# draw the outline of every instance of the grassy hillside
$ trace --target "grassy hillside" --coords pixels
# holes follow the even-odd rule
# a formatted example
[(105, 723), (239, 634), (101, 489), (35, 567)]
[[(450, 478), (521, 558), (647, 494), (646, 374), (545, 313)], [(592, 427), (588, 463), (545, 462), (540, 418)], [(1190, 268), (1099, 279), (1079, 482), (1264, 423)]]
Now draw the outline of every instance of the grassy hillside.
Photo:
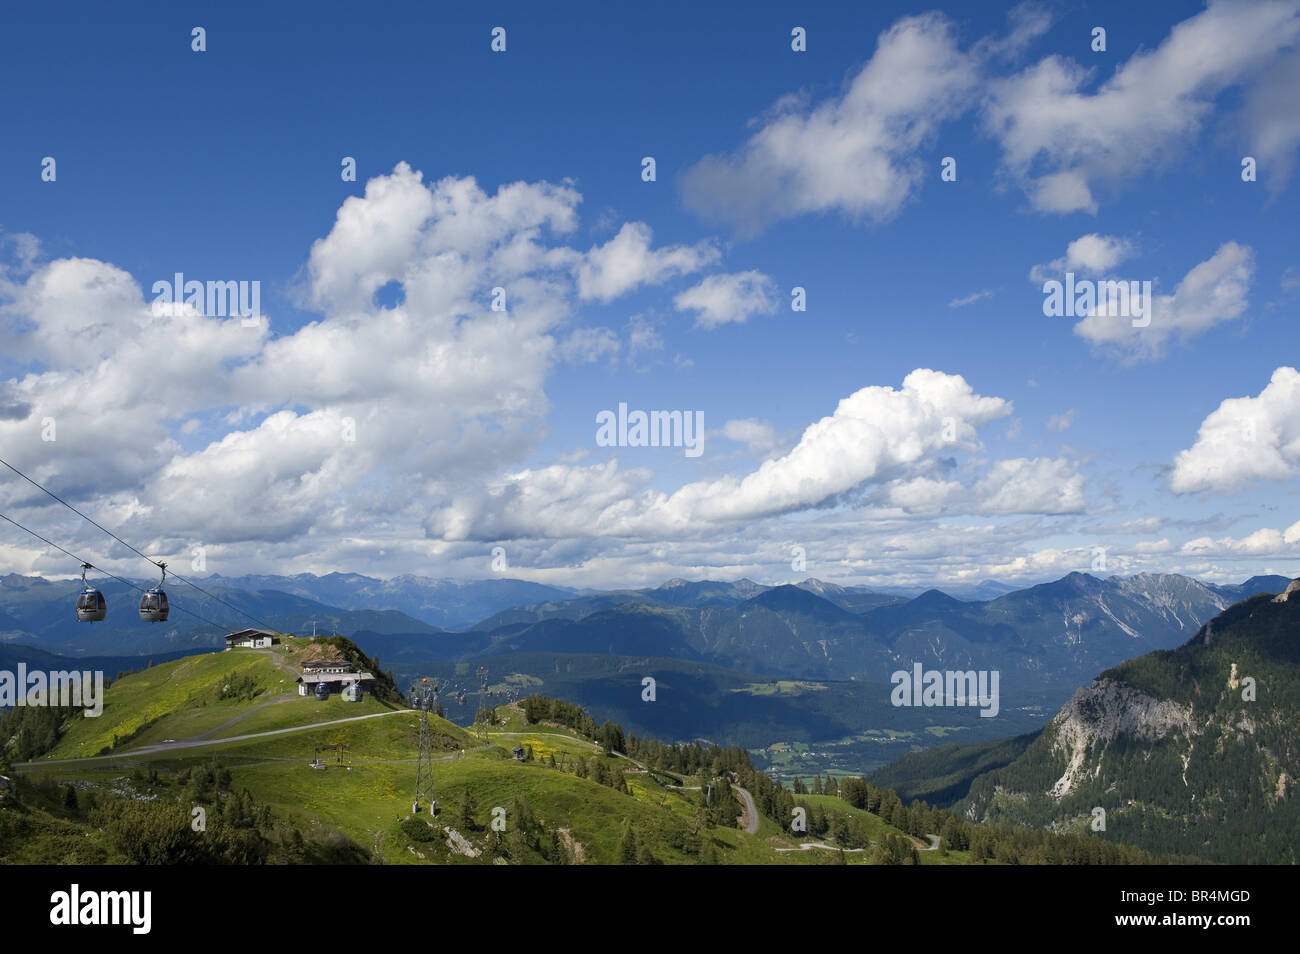
[(67, 808), (66, 789), (53, 783), (33, 784), (19, 777), (16, 782), (18, 790), (15, 794), (0, 789), (0, 864), (41, 864), (91, 865), (122, 863), (126, 860), (103, 831), (77, 820), (75, 813)]
[[(196, 655), (149, 667), (113, 683), (106, 694), (101, 716), (92, 718), (73, 712), (61, 722), (57, 743), (40, 757), (46, 759), (66, 759), (105, 755), (174, 742), (224, 738), (397, 709), (400, 698), (385, 676), (377, 686), (386, 701), (368, 692), (360, 703), (346, 703), (337, 694), (322, 702), (296, 694), (301, 655), (313, 641), (305, 638), (290, 638), (267, 650), (239, 649)], [(361, 666), (372, 662), (344, 639), (342, 655), (355, 658)], [(322, 638), (317, 644), (335, 644)]]
[[(385, 863), (389, 864), (616, 863), (668, 864), (971, 863), (1008, 860), (1000, 841), (918, 803), (906, 809), (897, 797), (853, 779), (840, 783), (840, 795), (794, 796), (754, 769), (743, 749), (667, 744), (632, 736), (568, 703), (534, 697), (495, 711), (491, 726), (472, 733), (432, 715), (435, 815), (411, 813), (420, 714), (404, 708), (290, 697), (281, 701), (305, 645), (292, 640), (272, 653), (237, 651), (181, 660), (125, 677), (110, 687), (102, 720), (71, 719), (48, 757), (0, 771), (15, 778), (15, 790), (0, 794), (0, 860), (16, 863)], [(119, 743), (105, 755), (78, 757), (114, 735)], [(207, 827), (195, 832), (190, 821), (201, 811)], [(807, 827), (791, 824), (797, 809), (806, 813)]]
[(108, 753), (120, 748), (156, 742), (166, 738), (185, 738), (206, 732), (248, 709), (250, 703), (271, 695), (293, 692), (292, 678), (272, 665), (269, 656), (243, 651), (194, 656), (152, 667), (112, 685), (106, 694), (103, 712), (99, 718), (71, 717), (57, 746), (47, 755), (52, 758), (75, 758)]
[[(435, 731), (435, 794), (441, 810), (434, 823), (454, 829), (462, 850), (450, 848), (446, 834), (427, 842), (411, 836), (430, 816), (422, 814), (413, 826), (410, 814), (418, 714), (400, 711), (387, 717), (190, 750), (119, 756), (87, 763), (53, 763), (41, 767), (39, 777), (56, 788), (72, 784), (107, 797), (123, 793), (140, 798), (183, 799), (180, 775), (217, 757), (231, 776), (230, 792), (244, 793), (282, 824), (311, 840), (336, 830), (363, 851), (367, 860), (394, 864), (490, 862), (499, 857), (530, 862), (561, 860), (608, 864), (620, 863), (629, 830), (645, 861), (687, 863), (707, 858), (718, 863), (806, 863), (816, 861), (820, 852), (776, 852), (773, 843), (796, 847), (769, 818), (754, 837), (733, 827), (698, 826), (700, 791), (669, 786), (674, 777), (644, 772), (626, 758), (598, 754), (595, 744), (555, 725), (519, 731), (519, 715), (483, 743), (442, 719), (431, 718)], [(627, 792), (573, 773), (576, 758), (614, 763), (627, 782)], [(508, 847), (509, 826), (525, 815), (548, 836), (544, 852), (528, 846)], [(38, 841), (52, 850), (70, 823), (51, 817), (44, 828), (8, 832), (20, 842)], [(341, 764), (334, 753), (323, 753), (324, 771), (309, 767), (316, 746), (348, 743)], [(0, 845), (0, 855), (15, 861), (56, 860), (29, 846), (17, 852)], [(490, 827), (493, 807), (506, 809), (507, 830), (500, 841)], [(532, 761), (517, 762), (508, 751), (518, 744), (533, 749)], [(122, 855), (107, 848), (95, 858), (110, 863)], [(560, 857), (550, 857), (553, 841), (563, 847)]]

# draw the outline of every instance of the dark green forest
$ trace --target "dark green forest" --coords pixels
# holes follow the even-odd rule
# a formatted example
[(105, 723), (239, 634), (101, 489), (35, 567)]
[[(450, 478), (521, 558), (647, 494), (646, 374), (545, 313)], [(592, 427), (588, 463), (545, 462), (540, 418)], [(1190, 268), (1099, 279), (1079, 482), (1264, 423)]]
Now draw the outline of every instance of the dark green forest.
[[(1300, 760), (1300, 598), (1282, 602), (1261, 594), (1234, 605), (1207, 624), (1182, 648), (1142, 655), (1102, 674), (1098, 683), (1141, 693), (1129, 706), (1169, 705), (1186, 714), (1188, 729), (1175, 727), (1158, 739), (1124, 734), (1090, 745), (1073, 789), (1059, 799), (1048, 794), (1066, 768), (1056, 725), (1050, 725), (1014, 762), (977, 777), (957, 809), (980, 820), (1043, 827), (1085, 827), (1098, 807), (1106, 812), (1106, 829), (1096, 837), (1162, 852), (1185, 854), (1226, 863), (1295, 864), (1300, 844), (1300, 799), (1295, 780)], [(1091, 702), (1084, 715), (1090, 723), (1117, 719), (1121, 713), (1100, 711)]]

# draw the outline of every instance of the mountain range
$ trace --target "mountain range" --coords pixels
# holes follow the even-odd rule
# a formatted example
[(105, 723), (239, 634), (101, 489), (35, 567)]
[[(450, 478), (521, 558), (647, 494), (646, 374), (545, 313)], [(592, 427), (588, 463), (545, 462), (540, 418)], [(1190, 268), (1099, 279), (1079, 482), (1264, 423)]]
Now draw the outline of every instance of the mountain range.
[[(224, 629), (254, 625), (286, 632), (323, 631), (403, 636), (403, 648), (431, 662), (541, 652), (669, 657), (783, 677), (887, 682), (892, 672), (920, 663), (927, 668), (1000, 670), (1004, 687), (1073, 688), (1099, 670), (1146, 651), (1177, 646), (1209, 618), (1246, 595), (1283, 589), (1286, 577), (1255, 577), (1237, 586), (1214, 585), (1179, 575), (1149, 574), (1106, 579), (1075, 572), (1063, 578), (982, 601), (962, 601), (934, 588), (911, 598), (813, 580), (768, 587), (746, 579), (733, 582), (673, 580), (654, 588), (581, 594), (519, 580), (499, 579), (461, 583), (408, 576), (385, 581), (354, 574), (205, 578), (201, 590), (171, 583), (173, 610), (169, 622), (150, 626), (134, 618), (135, 591), (114, 580), (100, 585), (112, 608), (107, 621), (81, 625), (70, 620), (78, 584), (10, 574), (0, 579), (0, 639), (67, 655), (122, 655), (219, 646)], [(486, 615), (451, 632), (433, 620), (463, 621), (481, 612)]]
[(280, 592), (341, 609), (355, 611), (381, 609), (394, 610), (442, 629), (455, 630), (464, 629), (505, 608), (549, 600), (573, 598), (583, 591), (515, 579), (503, 578), (463, 581), (404, 575), (385, 580), (352, 573), (335, 573), (319, 576), (304, 573), (291, 576), (259, 575), (224, 577), (215, 574), (201, 581), (206, 590), (215, 584), (225, 589)]
[(1143, 652), (1180, 645), (1204, 622), (1243, 596), (1285, 588), (1286, 577), (1256, 577), (1234, 586), (1209, 584), (1179, 575), (1150, 574), (1102, 579), (1076, 572), (1061, 579), (983, 601), (963, 601), (931, 589), (911, 599), (816, 581), (764, 587), (747, 580), (727, 584), (674, 581), (650, 590), (603, 593), (517, 607), (491, 616), (464, 633), (423, 642), (431, 661), (541, 652), (664, 656), (791, 678), (888, 681), (893, 672), (920, 663), (927, 668), (1000, 670), (1004, 688), (1074, 688), (1100, 670)]
[[(864, 771), (909, 751), (941, 743), (956, 731), (969, 743), (1035, 730), (1078, 688), (1100, 672), (1137, 655), (1181, 645), (1206, 621), (1249, 594), (1284, 590), (1284, 577), (1257, 577), (1229, 587), (1171, 574), (1100, 578), (1075, 572), (1055, 581), (980, 600), (960, 600), (935, 588), (910, 597), (810, 579), (790, 584), (672, 580), (653, 588), (581, 593), (506, 578), (468, 583), (412, 577), (383, 581), (353, 574), (204, 578), (201, 592), (169, 581), (173, 612), (167, 624), (141, 624), (135, 614), (136, 592), (120, 583), (101, 584), (111, 608), (106, 622), (79, 625), (70, 619), (79, 583), (10, 575), (0, 579), (0, 644), (12, 660), (39, 650), (67, 657), (169, 656), (218, 648), (226, 631), (252, 626), (293, 633), (340, 632), (381, 658), (399, 681), (434, 673), (472, 693), (479, 687), (469, 672), (486, 665), (497, 683), (533, 686), (574, 701), (637, 732), (673, 738), (703, 738), (760, 748), (788, 742), (809, 746), (818, 760), (796, 769)], [(1000, 674), (1001, 711), (991, 720), (966, 707), (897, 708), (888, 704), (891, 675), (919, 664), (926, 670), (994, 670)], [(658, 706), (643, 705), (639, 682), (650, 674), (663, 684)], [(430, 621), (466, 619), (481, 612), (486, 615), (454, 631)], [(474, 707), (453, 713), (472, 719)]]
[(1257, 594), (1240, 601), (1201, 626), (1184, 645), (1139, 656), (1107, 670), (1076, 691), (1041, 731), (1018, 737), (959, 746), (949, 745), (906, 756), (872, 775), (871, 781), (896, 788), (903, 798), (917, 797), (950, 807), (967, 820), (1083, 832), (1137, 846), (1229, 863), (1297, 863), (1300, 823), (1300, 579), (1276, 594)]

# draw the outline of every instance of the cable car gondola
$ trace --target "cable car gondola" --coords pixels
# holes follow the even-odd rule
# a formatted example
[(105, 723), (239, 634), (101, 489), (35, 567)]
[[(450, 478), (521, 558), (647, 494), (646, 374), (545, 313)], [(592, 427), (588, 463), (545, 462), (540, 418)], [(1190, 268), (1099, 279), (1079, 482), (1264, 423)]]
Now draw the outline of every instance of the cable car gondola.
[(166, 563), (159, 563), (158, 565), (162, 572), (162, 579), (158, 586), (149, 589), (142, 595), (139, 611), (141, 620), (149, 622), (163, 622), (167, 620), (169, 612), (169, 606), (166, 594), (162, 588), (165, 579)]
[(87, 563), (83, 563), (83, 588), (78, 597), (76, 608), (77, 620), (85, 622), (102, 621), (106, 616), (106, 602), (101, 592), (88, 584), (86, 580), (86, 571), (94, 567)]

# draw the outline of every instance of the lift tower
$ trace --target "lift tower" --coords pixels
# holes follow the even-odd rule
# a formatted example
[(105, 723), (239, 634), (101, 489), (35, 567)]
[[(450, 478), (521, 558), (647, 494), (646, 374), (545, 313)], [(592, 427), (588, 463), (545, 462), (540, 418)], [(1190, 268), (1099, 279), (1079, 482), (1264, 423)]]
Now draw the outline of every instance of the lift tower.
[(410, 691), (411, 707), (419, 712), (419, 738), (415, 787), (412, 814), (419, 814), (422, 804), (428, 805), (430, 815), (436, 814), (436, 802), (433, 797), (432, 740), (428, 714), (437, 708), (438, 681), (424, 678), (420, 683), (412, 684)]

